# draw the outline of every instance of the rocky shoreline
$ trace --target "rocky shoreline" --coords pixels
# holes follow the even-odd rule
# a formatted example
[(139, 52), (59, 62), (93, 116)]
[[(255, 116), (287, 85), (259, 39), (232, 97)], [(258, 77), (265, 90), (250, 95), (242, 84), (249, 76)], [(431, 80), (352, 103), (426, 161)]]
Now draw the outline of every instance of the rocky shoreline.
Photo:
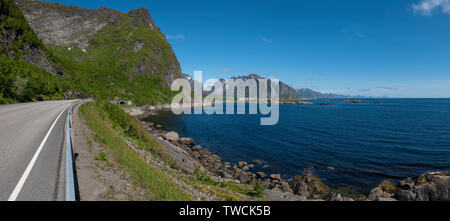
[[(140, 119), (144, 126), (157, 141), (167, 147), (171, 156), (185, 173), (192, 174), (196, 167), (200, 166), (216, 179), (223, 179), (234, 180), (240, 183), (253, 185), (260, 182), (266, 189), (266, 197), (270, 200), (314, 200), (337, 201), (353, 201), (357, 200), (374, 201), (422, 201), (437, 200), (446, 201), (450, 200), (450, 172), (435, 173), (425, 174), (414, 179), (410, 178), (401, 181), (396, 185), (387, 180), (382, 182), (369, 193), (368, 197), (361, 194), (354, 195), (344, 194), (325, 185), (317, 175), (310, 173), (294, 176), (294, 178), (289, 180), (283, 179), (280, 174), (265, 174), (263, 171), (251, 172), (257, 164), (261, 168), (262, 161), (254, 160), (253, 163), (243, 162), (239, 162), (234, 165), (228, 162), (223, 162), (220, 156), (214, 154), (208, 149), (196, 144), (192, 138), (180, 137), (177, 133), (172, 131), (168, 132), (163, 130), (161, 125), (156, 124), (144, 121), (143, 119), (160, 111), (169, 109), (171, 105), (157, 105), (138, 108), (128, 108), (126, 111), (131, 115)], [(267, 167), (265, 164), (262, 168)]]

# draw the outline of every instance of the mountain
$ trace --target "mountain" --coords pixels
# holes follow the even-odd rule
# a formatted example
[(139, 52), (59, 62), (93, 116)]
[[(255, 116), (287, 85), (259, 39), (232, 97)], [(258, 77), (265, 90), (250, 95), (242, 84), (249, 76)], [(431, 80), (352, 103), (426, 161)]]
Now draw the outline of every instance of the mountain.
[[(282, 99), (296, 99), (300, 98), (295, 89), (294, 89), (288, 85), (280, 81), (279, 84), (279, 98)], [(256, 74), (251, 74), (249, 75), (240, 76), (229, 78), (235, 80), (240, 79), (245, 81), (248, 80), (252, 79), (256, 80), (261, 79), (266, 79)], [(224, 94), (226, 89), (225, 79), (220, 79), (224, 86)], [(190, 80), (192, 86), (193, 83), (190, 77), (191, 76), (186, 75), (185, 78), (189, 80)], [(270, 86), (268, 89), (268, 96), (270, 96)], [(248, 97), (248, 90), (246, 90), (246, 95), (244, 96)], [(270, 84), (270, 79), (268, 79), (268, 87)], [(238, 91), (235, 91), (235, 97), (237, 92)], [(213, 90), (213, 87), (209, 88)], [(256, 81), (257, 83), (258, 85), (258, 81)]]
[(0, 3), (0, 104), (41, 100), (52, 99), (63, 99), (63, 93), (70, 90), (70, 85), (61, 77), (65, 74), (62, 66), (56, 63), (56, 58), (51, 54), (28, 24), (21, 11), (12, 0), (2, 0)]
[(180, 65), (170, 45), (161, 31), (152, 18), (148, 10), (144, 8), (136, 9), (126, 13), (102, 7), (98, 9), (84, 9), (73, 6), (67, 6), (55, 3), (27, 0), (14, 0), (33, 30), (46, 48), (56, 64), (61, 65), (64, 78), (68, 79), (76, 90), (98, 97), (128, 99), (139, 105), (157, 102), (165, 102), (171, 97), (170, 86), (174, 79), (181, 77), (181, 70)]
[(296, 90), (299, 95), (304, 98), (347, 98), (351, 97), (351, 96), (335, 94), (331, 93), (323, 93), (307, 88), (302, 88)]
[[(299, 96), (296, 91), (296, 90), (291, 87), (288, 85), (280, 81), (279, 82), (279, 98), (282, 99), (295, 99), (299, 98)], [(266, 79), (256, 74), (249, 74), (251, 75), (234, 77), (230, 78), (235, 80), (238, 79), (246, 80), (251, 79), (256, 79), (254, 80), (261, 79)], [(270, 85), (269, 82), (268, 85)], [(270, 92), (267, 93), (270, 94)], [(270, 78), (269, 81), (270, 83)]]

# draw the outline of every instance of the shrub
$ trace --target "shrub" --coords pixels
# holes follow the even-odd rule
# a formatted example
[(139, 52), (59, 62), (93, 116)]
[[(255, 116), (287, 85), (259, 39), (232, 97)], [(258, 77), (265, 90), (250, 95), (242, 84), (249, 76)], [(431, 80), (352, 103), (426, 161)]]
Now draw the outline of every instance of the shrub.
[(195, 170), (194, 174), (196, 175), (197, 181), (198, 179), (201, 183), (209, 185), (217, 185), (217, 182), (208, 175), (207, 174), (206, 172), (201, 170), (199, 165)]
[(253, 190), (248, 194), (254, 196), (259, 197), (263, 196), (265, 194), (265, 190), (266, 190), (264, 186), (263, 186), (261, 182), (257, 182), (253, 187)]
[(95, 159), (98, 160), (106, 162), (108, 161), (108, 155), (107, 157), (106, 153), (102, 152), (98, 154)]

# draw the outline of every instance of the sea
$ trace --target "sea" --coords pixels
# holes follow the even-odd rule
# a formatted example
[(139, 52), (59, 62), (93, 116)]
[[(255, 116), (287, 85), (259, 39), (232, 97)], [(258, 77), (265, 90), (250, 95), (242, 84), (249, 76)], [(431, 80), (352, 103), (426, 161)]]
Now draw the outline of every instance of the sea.
[[(395, 182), (408, 177), (416, 177), (425, 173), (450, 170), (450, 99), (395, 99), (363, 99), (367, 102), (355, 103), (344, 103), (337, 99), (311, 100), (316, 103), (325, 102), (332, 105), (279, 105), (279, 123), (267, 127), (260, 125), (260, 118), (266, 116), (259, 114), (212, 114), (188, 114), (176, 115), (169, 111), (163, 111), (156, 115), (150, 116), (145, 120), (163, 125), (164, 131), (176, 131), (183, 137), (192, 137), (197, 144), (209, 149), (222, 158), (224, 162), (236, 163), (240, 161), (246, 161), (255, 165), (253, 172), (263, 171), (267, 174), (278, 173), (288, 180), (295, 176), (310, 173), (317, 174), (323, 182), (333, 188), (346, 187), (366, 194), (385, 178)], [(253, 160), (259, 160), (263, 164), (253, 164)]]

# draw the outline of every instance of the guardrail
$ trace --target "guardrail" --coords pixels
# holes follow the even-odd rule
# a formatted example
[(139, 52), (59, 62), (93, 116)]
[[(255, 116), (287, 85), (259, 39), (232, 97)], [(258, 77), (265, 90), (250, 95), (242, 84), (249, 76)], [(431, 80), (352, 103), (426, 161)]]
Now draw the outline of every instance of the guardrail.
[(71, 104), (68, 110), (67, 118), (66, 123), (66, 133), (65, 137), (66, 155), (66, 164), (65, 168), (66, 168), (65, 174), (66, 178), (66, 185), (65, 200), (68, 201), (75, 201), (76, 199), (75, 184), (74, 163), (74, 157), (72, 143), (72, 117), (71, 119), (72, 113), (73, 105)]

